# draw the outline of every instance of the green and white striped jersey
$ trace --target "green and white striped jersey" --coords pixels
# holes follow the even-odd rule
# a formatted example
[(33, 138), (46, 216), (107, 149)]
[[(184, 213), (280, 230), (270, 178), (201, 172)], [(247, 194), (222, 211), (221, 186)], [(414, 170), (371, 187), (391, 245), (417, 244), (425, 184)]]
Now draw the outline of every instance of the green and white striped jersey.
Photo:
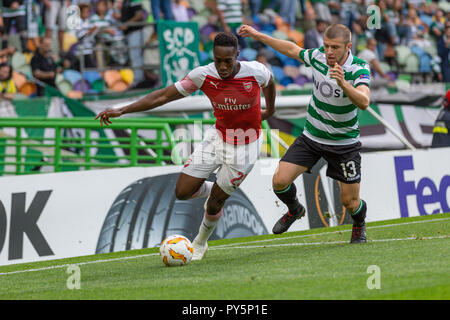
[(22, 5), (19, 5), (18, 9), (13, 9), (6, 7), (1, 6), (0, 8), (2, 9), (2, 17), (5, 18), (11, 18), (15, 17), (22, 16), (26, 15), (26, 8), (25, 4), (20, 4)]
[(241, 24), (242, 22), (242, 5), (241, 0), (218, 0), (217, 3), (217, 9), (223, 11), (224, 11), (224, 18), (226, 23), (231, 24)]
[[(332, 145), (347, 145), (357, 142), (359, 138), (358, 109), (344, 93), (342, 88), (338, 85), (335, 79), (330, 78), (329, 72), (331, 68), (327, 65), (325, 52), (323, 47), (319, 48), (307, 49), (300, 51), (300, 57), (305, 63), (306, 67), (312, 67), (314, 87), (313, 92), (308, 108), (307, 119), (303, 133), (310, 139), (323, 144)], [(342, 67), (345, 74), (345, 80), (354, 86), (365, 85), (369, 86), (370, 80), (370, 67), (365, 61), (355, 57), (349, 52), (348, 58)]]

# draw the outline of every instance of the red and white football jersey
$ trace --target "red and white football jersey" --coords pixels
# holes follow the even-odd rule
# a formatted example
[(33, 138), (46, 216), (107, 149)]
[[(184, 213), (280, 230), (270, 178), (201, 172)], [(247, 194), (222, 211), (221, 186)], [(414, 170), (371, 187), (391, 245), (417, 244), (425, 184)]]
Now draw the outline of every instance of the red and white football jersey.
[(261, 132), (261, 95), (260, 88), (267, 86), (271, 76), (271, 72), (262, 64), (256, 61), (246, 62), (240, 61), (240, 71), (232, 78), (226, 79), (222, 79), (218, 73), (214, 63), (198, 67), (193, 70), (182, 80), (175, 83), (175, 86), (182, 95), (187, 96), (191, 94), (197, 90), (201, 90), (210, 100), (214, 110), (214, 114), (216, 118), (216, 128), (225, 142), (233, 144), (247, 144), (258, 139)]

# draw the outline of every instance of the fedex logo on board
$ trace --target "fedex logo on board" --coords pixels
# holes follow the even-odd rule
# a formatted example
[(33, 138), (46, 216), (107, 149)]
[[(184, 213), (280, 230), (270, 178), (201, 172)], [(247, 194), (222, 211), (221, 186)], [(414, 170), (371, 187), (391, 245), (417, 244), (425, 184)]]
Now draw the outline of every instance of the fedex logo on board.
[[(450, 186), (450, 175), (443, 175), (440, 181), (434, 181), (427, 177), (423, 177), (417, 181), (413, 180), (407, 181), (405, 177), (405, 171), (414, 170), (413, 156), (397, 156), (399, 157), (394, 157), (397, 185), (401, 217), (409, 217), (409, 211), (407, 199), (408, 196), (415, 196), (418, 210), (420, 215), (424, 215), (447, 212), (450, 212), (450, 202), (447, 197), (447, 191)], [(426, 205), (431, 205), (434, 204), (433, 209), (425, 208)]]

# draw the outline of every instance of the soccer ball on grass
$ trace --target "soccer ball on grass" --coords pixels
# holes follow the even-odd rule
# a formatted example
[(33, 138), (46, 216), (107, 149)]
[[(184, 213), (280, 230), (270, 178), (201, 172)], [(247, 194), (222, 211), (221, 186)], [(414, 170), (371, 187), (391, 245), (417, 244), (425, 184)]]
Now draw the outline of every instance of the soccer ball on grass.
[(193, 254), (194, 250), (190, 240), (185, 237), (181, 235), (171, 235), (164, 240), (161, 244), (159, 252), (162, 260), (166, 266), (182, 266), (187, 264), (191, 261)]

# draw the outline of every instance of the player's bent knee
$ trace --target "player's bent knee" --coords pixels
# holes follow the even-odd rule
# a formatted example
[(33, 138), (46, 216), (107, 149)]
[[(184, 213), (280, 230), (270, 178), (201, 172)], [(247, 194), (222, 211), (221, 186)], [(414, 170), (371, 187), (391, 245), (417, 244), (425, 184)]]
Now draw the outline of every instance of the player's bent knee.
[(291, 183), (291, 181), (287, 179), (285, 179), (279, 176), (275, 175), (274, 176), (272, 182), (273, 189), (276, 190), (283, 190), (287, 188)]
[(347, 209), (351, 211), (354, 211), (359, 206), (359, 202), (358, 198), (354, 197), (345, 197), (341, 198), (342, 205)]
[(178, 200), (186, 200), (190, 199), (191, 195), (191, 192), (186, 192), (188, 191), (181, 189), (183, 188), (176, 188), (175, 191), (175, 195)]

